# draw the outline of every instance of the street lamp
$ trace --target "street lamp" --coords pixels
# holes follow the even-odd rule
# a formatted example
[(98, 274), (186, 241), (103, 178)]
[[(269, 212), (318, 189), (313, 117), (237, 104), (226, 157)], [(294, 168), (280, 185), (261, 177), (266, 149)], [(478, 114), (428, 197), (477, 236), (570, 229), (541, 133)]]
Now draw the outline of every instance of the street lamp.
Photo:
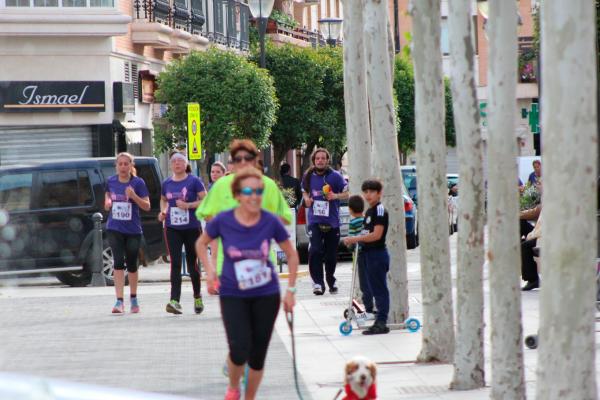
[(270, 15), (274, 5), (274, 0), (249, 0), (248, 4), (250, 11), (254, 18), (258, 19), (259, 27), (260, 51), (260, 67), (264, 69), (266, 65), (265, 54), (265, 36), (268, 18)]
[(325, 18), (318, 21), (322, 28), (323, 36), (325, 36), (327, 43), (331, 46), (335, 46), (340, 36), (342, 25), (343, 20), (339, 18)]

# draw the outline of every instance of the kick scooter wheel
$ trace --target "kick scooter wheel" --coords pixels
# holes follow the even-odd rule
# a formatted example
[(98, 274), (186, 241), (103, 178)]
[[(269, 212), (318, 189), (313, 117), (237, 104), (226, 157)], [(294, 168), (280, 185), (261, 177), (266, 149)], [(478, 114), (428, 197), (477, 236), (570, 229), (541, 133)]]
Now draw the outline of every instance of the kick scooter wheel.
[(421, 325), (420, 321), (418, 319), (414, 318), (410, 318), (405, 321), (405, 326), (408, 331), (412, 332), (416, 332), (420, 329)]
[(526, 347), (530, 349), (536, 349), (538, 346), (538, 335), (530, 335), (526, 337), (524, 342), (525, 342)]
[(344, 336), (347, 336), (351, 334), (353, 329), (351, 323), (348, 321), (344, 321), (340, 324), (339, 329), (340, 333)]

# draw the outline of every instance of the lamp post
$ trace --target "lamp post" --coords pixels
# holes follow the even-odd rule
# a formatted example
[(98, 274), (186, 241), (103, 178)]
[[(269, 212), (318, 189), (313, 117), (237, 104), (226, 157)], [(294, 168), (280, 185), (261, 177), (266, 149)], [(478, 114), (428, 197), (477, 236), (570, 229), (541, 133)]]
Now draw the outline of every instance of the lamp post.
[(264, 69), (266, 65), (265, 54), (265, 36), (268, 18), (270, 15), (274, 5), (274, 0), (249, 0), (248, 5), (252, 16), (258, 20), (259, 26), (260, 54), (260, 67)]
[(322, 31), (323, 35), (326, 39), (328, 45), (335, 47), (340, 36), (342, 25), (343, 20), (340, 18), (325, 18), (318, 21), (322, 27)]

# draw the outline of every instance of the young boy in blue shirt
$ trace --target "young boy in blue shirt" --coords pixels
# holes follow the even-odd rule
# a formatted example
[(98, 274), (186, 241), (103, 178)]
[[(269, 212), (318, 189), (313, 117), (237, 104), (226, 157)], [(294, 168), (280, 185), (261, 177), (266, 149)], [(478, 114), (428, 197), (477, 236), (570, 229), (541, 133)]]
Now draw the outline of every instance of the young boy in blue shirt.
[(366, 275), (378, 311), (375, 322), (372, 326), (362, 332), (366, 335), (383, 334), (388, 334), (387, 320), (389, 312), (390, 297), (387, 285), (387, 276), (390, 260), (386, 245), (386, 237), (389, 224), (389, 216), (381, 202), (383, 184), (377, 179), (369, 179), (363, 182), (361, 189), (364, 197), (370, 207), (365, 214), (365, 228), (368, 233), (358, 236), (346, 237), (343, 243), (347, 246), (357, 243), (361, 243), (361, 252), (364, 256)]

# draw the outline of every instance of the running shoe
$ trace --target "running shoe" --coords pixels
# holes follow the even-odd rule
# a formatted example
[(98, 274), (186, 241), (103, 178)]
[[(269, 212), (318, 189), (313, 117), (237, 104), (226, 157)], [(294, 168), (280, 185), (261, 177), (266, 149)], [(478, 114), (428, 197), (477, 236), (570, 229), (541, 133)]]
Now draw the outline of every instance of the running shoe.
[(134, 297), (130, 299), (131, 303), (130, 309), (131, 313), (139, 313), (140, 309), (137, 297)]
[(323, 293), (324, 293), (321, 285), (317, 284), (313, 284), (313, 294), (316, 295), (323, 295)]
[(166, 306), (166, 311), (173, 314), (182, 314), (182, 308), (178, 301), (174, 300), (171, 300)]
[(228, 385), (224, 400), (240, 400), (241, 396), (240, 391), (241, 390), (237, 389), (230, 388)]
[(331, 287), (330, 288), (329, 290), (330, 294), (337, 294), (339, 290), (337, 286), (335, 285)]
[(199, 314), (203, 312), (204, 306), (203, 301), (201, 297), (194, 299), (194, 310), (196, 314)]
[(375, 321), (375, 323), (370, 327), (362, 332), (363, 335), (369, 335), (386, 334), (390, 331), (389, 327), (387, 327), (385, 322), (379, 321)]
[(118, 299), (112, 309), (112, 313), (116, 314), (120, 314), (124, 313), (124, 305), (122, 301)]

